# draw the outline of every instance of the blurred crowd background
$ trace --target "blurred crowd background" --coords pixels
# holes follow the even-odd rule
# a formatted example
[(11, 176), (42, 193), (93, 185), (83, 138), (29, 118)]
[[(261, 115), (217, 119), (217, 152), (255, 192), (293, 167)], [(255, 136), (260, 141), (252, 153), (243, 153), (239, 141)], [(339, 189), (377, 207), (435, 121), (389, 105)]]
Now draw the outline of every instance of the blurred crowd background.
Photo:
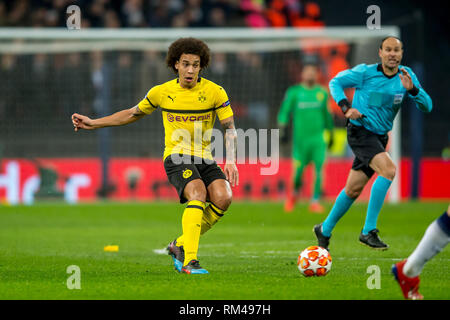
[(78, 5), (82, 11), (82, 28), (93, 27), (118, 28), (135, 27), (148, 27), (153, 28), (166, 27), (227, 27), (234, 26), (265, 27), (274, 26), (278, 27), (291, 26), (319, 26), (325, 24), (321, 21), (319, 5), (315, 1), (281, 0), (258, 1), (250, 0), (122, 0), (117, 1), (107, 0), (82, 0), (78, 1), (60, 0), (5, 0), (0, 2), (0, 26), (57, 27), (66, 26), (66, 8), (72, 4)]
[[(0, 96), (0, 151), (6, 157), (97, 155), (97, 141), (85, 137), (72, 140), (78, 148), (69, 149), (66, 142), (73, 136), (66, 136), (69, 116), (75, 111), (96, 117), (132, 106), (141, 100), (150, 87), (175, 77), (164, 65), (164, 51), (122, 51), (118, 52), (82, 52), (54, 54), (0, 54)], [(67, 7), (75, 3), (81, 10), (81, 28), (138, 28), (291, 27), (301, 28), (352, 25), (365, 26), (369, 1), (349, 1), (344, 4), (336, 1), (278, 0), (97, 0), (90, 1), (46, 0), (0, 0), (0, 27), (66, 27)], [(371, 55), (357, 57), (352, 43), (326, 46), (316, 50), (306, 51), (297, 50), (280, 53), (263, 53), (243, 52), (236, 54), (214, 52), (211, 67), (202, 74), (226, 88), (237, 116), (237, 124), (242, 128), (276, 128), (275, 116), (287, 87), (299, 81), (300, 70), (305, 61), (317, 63), (320, 67), (320, 83), (325, 86), (334, 75), (360, 61), (376, 62), (378, 43), (373, 42), (366, 50)], [(448, 157), (450, 142), (448, 95), (448, 77), (450, 49), (445, 19), (441, 21), (442, 10), (418, 1), (400, 0), (394, 3), (390, 1), (377, 1), (382, 10), (382, 24), (396, 25), (400, 26), (405, 48), (404, 64), (419, 69), (419, 78), (433, 99), (435, 108), (431, 114), (423, 117), (423, 151), (425, 156)], [(113, 133), (115, 144), (111, 155), (160, 156), (163, 125), (157, 116), (148, 121)], [(402, 109), (402, 155), (409, 156), (415, 141), (416, 122), (410, 106)], [(157, 137), (149, 143), (133, 138), (149, 126)], [(345, 122), (334, 102), (330, 101), (336, 124), (342, 127)], [(105, 107), (104, 86), (109, 85), (111, 94)], [(108, 78), (104, 72), (105, 61), (109, 63)], [(53, 136), (56, 129), (61, 135), (58, 139)], [(52, 143), (37, 143), (51, 139)]]

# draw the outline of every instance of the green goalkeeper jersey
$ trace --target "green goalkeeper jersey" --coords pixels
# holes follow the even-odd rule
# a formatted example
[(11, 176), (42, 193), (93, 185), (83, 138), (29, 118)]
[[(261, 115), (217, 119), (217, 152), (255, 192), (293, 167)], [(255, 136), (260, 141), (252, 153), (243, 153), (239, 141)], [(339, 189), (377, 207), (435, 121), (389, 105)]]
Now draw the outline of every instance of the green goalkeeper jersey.
[(328, 91), (320, 85), (316, 85), (311, 88), (305, 86), (301, 84), (297, 84), (288, 88), (280, 110), (278, 114), (278, 125), (285, 126), (289, 123), (291, 116), (293, 121), (293, 141), (294, 145), (304, 140), (322, 137), (325, 129), (333, 130), (333, 121), (328, 109)]

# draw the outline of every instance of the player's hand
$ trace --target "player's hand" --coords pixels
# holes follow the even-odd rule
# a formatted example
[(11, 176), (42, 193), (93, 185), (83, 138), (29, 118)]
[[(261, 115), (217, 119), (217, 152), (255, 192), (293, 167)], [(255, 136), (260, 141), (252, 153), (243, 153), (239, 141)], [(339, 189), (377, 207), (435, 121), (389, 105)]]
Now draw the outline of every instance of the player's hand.
[(224, 172), (227, 179), (230, 183), (232, 187), (237, 186), (239, 183), (239, 176), (236, 164), (232, 163), (226, 163), (224, 167)]
[(356, 120), (364, 117), (364, 115), (359, 112), (356, 108), (351, 108), (345, 113), (345, 117), (348, 119)]
[(399, 77), (400, 77), (402, 84), (407, 91), (412, 90), (414, 85), (410, 75), (407, 71), (407, 70), (403, 68), (401, 69), (400, 70)]
[(280, 140), (282, 144), (286, 144), (289, 140), (289, 136), (288, 129), (287, 127), (283, 127), (280, 129), (281, 133)]
[(94, 122), (89, 117), (75, 113), (74, 113), (71, 118), (74, 126), (74, 130), (77, 131), (81, 129), (90, 130), (95, 129), (92, 122)]

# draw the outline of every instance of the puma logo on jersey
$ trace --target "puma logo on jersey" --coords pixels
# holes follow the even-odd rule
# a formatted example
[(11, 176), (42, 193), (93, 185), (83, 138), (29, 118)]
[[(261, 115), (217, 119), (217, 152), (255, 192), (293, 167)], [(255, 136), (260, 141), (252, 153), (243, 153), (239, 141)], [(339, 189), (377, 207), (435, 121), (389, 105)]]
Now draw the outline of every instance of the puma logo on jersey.
[(174, 102), (174, 99), (177, 97), (172, 98), (169, 94), (168, 97), (169, 98), (173, 101), (171, 102)]

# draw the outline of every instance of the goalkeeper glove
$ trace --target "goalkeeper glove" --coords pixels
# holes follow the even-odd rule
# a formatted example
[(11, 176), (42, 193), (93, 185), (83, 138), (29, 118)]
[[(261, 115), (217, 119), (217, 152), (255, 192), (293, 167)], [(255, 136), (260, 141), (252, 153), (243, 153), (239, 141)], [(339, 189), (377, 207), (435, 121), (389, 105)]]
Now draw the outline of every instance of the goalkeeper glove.
[(288, 142), (289, 140), (288, 128), (287, 127), (283, 127), (279, 130), (281, 131), (280, 142), (284, 144)]
[(330, 131), (328, 145), (327, 147), (329, 151), (331, 149), (334, 143), (334, 135), (332, 131)]

